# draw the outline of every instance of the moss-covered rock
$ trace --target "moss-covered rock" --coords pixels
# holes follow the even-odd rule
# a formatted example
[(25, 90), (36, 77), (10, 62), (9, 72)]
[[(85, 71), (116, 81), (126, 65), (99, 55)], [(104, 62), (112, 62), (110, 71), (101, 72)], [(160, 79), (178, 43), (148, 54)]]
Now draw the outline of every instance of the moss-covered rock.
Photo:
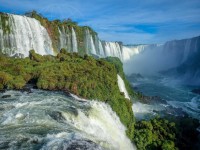
[(134, 92), (130, 84), (126, 78), (126, 77), (123, 70), (123, 64), (120, 60), (119, 58), (115, 57), (106, 57), (108, 58), (104, 58), (109, 62), (110, 62), (114, 64), (116, 69), (118, 73), (124, 81), (126, 88), (131, 97), (135, 98), (137, 97), (137, 93)]
[(0, 13), (0, 29), (3, 30), (4, 35), (5, 34), (9, 34), (11, 31), (11, 29), (9, 25), (9, 15), (5, 13)]

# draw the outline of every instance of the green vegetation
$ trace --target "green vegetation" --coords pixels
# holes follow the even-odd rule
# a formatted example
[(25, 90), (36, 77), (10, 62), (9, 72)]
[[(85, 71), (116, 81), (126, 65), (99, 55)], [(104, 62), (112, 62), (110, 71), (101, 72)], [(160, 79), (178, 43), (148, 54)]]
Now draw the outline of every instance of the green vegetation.
[(124, 81), (126, 88), (128, 92), (131, 97), (136, 98), (137, 96), (136, 94), (138, 93), (134, 92), (130, 84), (126, 78), (126, 77), (123, 70), (123, 64), (120, 60), (119, 58), (115, 57), (106, 57), (108, 58), (104, 58), (109, 62), (110, 62), (115, 65), (115, 69), (116, 68), (118, 73)]
[(139, 150), (146, 150), (144, 149), (152, 150), (156, 150), (160, 149), (167, 150), (173, 150), (177, 149), (175, 146), (175, 139), (176, 141), (175, 132), (176, 130), (175, 123), (169, 122), (168, 120), (157, 118), (153, 119), (149, 120), (151, 121), (140, 121), (136, 123), (135, 128), (134, 141), (136, 145)]
[(42, 56), (35, 53), (32, 49), (30, 52), (30, 57), (25, 59), (11, 58), (0, 55), (0, 89), (22, 89), (26, 83), (34, 83), (38, 88), (46, 90), (61, 90), (70, 92), (75, 94), (81, 97), (89, 99), (97, 99), (104, 102), (108, 103), (117, 114), (122, 122), (127, 128), (127, 134), (132, 140), (134, 133), (134, 122), (135, 124), (134, 116), (132, 110), (132, 104), (130, 100), (124, 98), (124, 94), (119, 91), (117, 80), (117, 76), (118, 72), (114, 65), (104, 59), (99, 59), (97, 60), (90, 56), (84, 54), (84, 57), (79, 56), (77, 53), (68, 53), (63, 48), (56, 57), (52, 56)]
[(195, 150), (199, 149), (200, 145), (200, 140), (199, 131), (196, 129), (200, 127), (200, 123), (199, 120), (191, 118), (192, 117), (184, 117), (176, 118), (178, 117), (171, 118), (171, 117), (167, 120), (175, 122), (176, 126), (176, 143), (177, 147), (181, 150)]
[(135, 123), (135, 128), (134, 137), (132, 140), (136, 145), (138, 149), (139, 150), (178, 150), (176, 149), (185, 150), (196, 150), (198, 149), (200, 145), (199, 140), (199, 133), (196, 129), (200, 126), (199, 120), (188, 117), (175, 117), (169, 116), (171, 117), (166, 117), (166, 119), (164, 119), (157, 117), (148, 121), (139, 121)]
[(8, 14), (2, 13), (0, 13), (0, 29), (2, 29), (4, 34), (9, 34), (11, 31), (9, 24), (9, 18)]

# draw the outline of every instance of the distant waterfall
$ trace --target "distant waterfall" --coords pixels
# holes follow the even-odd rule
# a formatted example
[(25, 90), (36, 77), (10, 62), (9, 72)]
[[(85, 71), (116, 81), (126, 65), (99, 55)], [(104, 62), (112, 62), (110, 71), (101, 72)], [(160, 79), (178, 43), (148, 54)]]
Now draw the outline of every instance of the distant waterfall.
[(88, 29), (86, 29), (85, 34), (85, 44), (86, 52), (89, 54), (95, 55), (99, 57), (117, 57), (122, 61), (123, 61), (130, 58), (132, 54), (132, 50), (130, 48), (126, 47), (125, 47), (121, 45), (117, 42), (107, 42), (99, 40), (99, 39), (96, 35), (94, 39), (93, 37)]
[[(29, 17), (16, 15), (4, 14), (0, 14), (0, 50), (4, 53), (8, 54), (10, 56), (21, 54), (26, 58), (29, 54), (30, 49), (34, 49), (36, 53), (43, 55), (54, 55), (58, 52), (63, 48), (70, 52), (80, 52), (79, 47), (84, 47), (83, 52), (90, 55), (94, 55), (98, 57), (107, 57), (109, 56), (114, 57), (118, 57), (122, 61), (130, 58), (132, 54), (131, 49), (125, 48), (118, 42), (105, 42), (100, 40), (98, 36), (94, 32), (94, 36), (88, 28), (84, 28), (85, 35), (83, 40), (84, 44), (77, 40), (77, 34), (74, 28), (71, 28), (67, 26), (57, 26), (57, 30), (59, 34), (57, 41), (52, 41), (55, 39), (51, 39), (47, 31), (48, 29), (44, 28), (38, 20)], [(3, 15), (7, 16), (8, 21), (5, 23), (7, 24), (6, 28), (3, 22)], [(10, 32), (6, 32), (7, 25), (10, 29)]]
[(125, 62), (129, 60), (135, 55), (136, 55), (145, 50), (145, 47), (148, 47), (145, 45), (137, 45), (139, 46), (134, 46), (126, 47), (128, 46), (123, 46), (122, 54), (123, 62)]
[[(139, 54), (135, 55), (129, 59), (129, 60), (124, 63), (124, 69), (126, 73), (127, 74), (138, 73), (150, 75), (153, 74), (158, 73), (158, 72), (170, 69), (175, 68), (185, 63), (188, 65), (193, 64), (191, 63), (198, 60), (195, 59), (199, 59), (200, 53), (200, 37), (193, 37), (195, 38), (180, 40), (176, 40), (167, 42), (164, 44), (156, 44), (148, 45), (144, 46)], [(192, 68), (190, 73), (194, 75), (185, 75), (188, 76), (194, 76), (194, 77), (198, 76), (198, 69)], [(194, 66), (198, 65), (198, 63), (194, 63), (196, 64), (192, 66)]]
[(76, 34), (74, 30), (74, 28), (72, 28), (72, 46), (73, 52), (78, 52), (78, 47)]
[[(53, 51), (52, 44), (51, 40), (45, 28), (35, 19), (23, 16), (6, 14), (4, 15), (8, 15), (9, 19), (7, 23), (10, 29), (10, 33), (4, 33), (4, 29), (0, 28), (0, 51), (1, 49), (3, 53), (9, 54), (11, 56), (18, 54), (23, 54), (26, 58), (29, 54), (29, 50), (33, 49), (38, 53), (42, 55), (51, 54), (53, 55)], [(3, 26), (0, 20), (1, 27)]]
[(95, 47), (94, 41), (92, 35), (91, 35), (89, 30), (87, 28), (85, 32), (86, 32), (85, 40), (86, 42), (85, 43), (86, 51), (90, 54), (92, 54), (97, 55), (97, 51)]
[[(142, 45), (124, 46), (119, 42), (109, 42), (101, 41), (96, 33), (88, 27), (79, 27), (78, 25), (76, 29), (65, 24), (55, 26), (55, 29), (44, 28), (38, 20), (29, 17), (16, 15), (6, 14), (0, 14), (0, 51), (11, 56), (15, 56), (21, 54), (26, 57), (29, 55), (29, 50), (34, 49), (38, 54), (45, 55), (56, 55), (56, 53), (60, 51), (61, 48), (65, 48), (69, 52), (76, 52), (82, 54), (94, 55), (94, 56), (102, 58), (107, 57), (118, 57), (125, 65), (129, 64), (129, 67), (136, 59), (138, 64), (145, 66), (147, 64), (147, 69), (159, 65), (159, 69), (166, 68), (175, 67), (183, 63), (188, 60), (191, 56), (195, 55), (199, 52), (200, 46), (200, 37), (191, 38), (191, 39), (169, 41), (164, 44), (160, 45), (155, 44), (147, 45)], [(55, 34), (55, 38), (52, 38), (52, 35)], [(52, 32), (51, 37), (49, 34)], [(51, 31), (56, 31), (55, 33)], [(76, 32), (79, 31), (80, 33)]]
[(72, 33), (68, 27), (65, 28), (63, 25), (61, 28), (58, 28), (59, 34), (60, 34), (59, 39), (59, 46), (58, 44), (59, 50), (63, 48), (67, 50), (69, 52), (73, 51), (72, 50), (72, 44), (73, 46), (72, 39)]
[(120, 58), (122, 61), (122, 54), (121, 49), (119, 43), (115, 42), (105, 42), (105, 55), (108, 56), (112, 56)]
[(118, 81), (118, 85), (121, 93), (122, 92), (123, 92), (125, 97), (126, 98), (130, 100), (130, 98), (126, 89), (125, 84), (122, 78), (118, 75), (117, 76)]
[(62, 27), (61, 31), (58, 27), (59, 35), (60, 33), (59, 39), (60, 41), (59, 46), (59, 50), (63, 48), (68, 49), (68, 42), (69, 38), (68, 40), (69, 36), (68, 38), (68, 32), (67, 34), (64, 27)]
[(99, 41), (99, 45), (97, 46), (99, 46), (99, 50), (100, 56), (101, 56), (105, 57), (105, 53), (103, 48), (102, 43), (103, 42)]

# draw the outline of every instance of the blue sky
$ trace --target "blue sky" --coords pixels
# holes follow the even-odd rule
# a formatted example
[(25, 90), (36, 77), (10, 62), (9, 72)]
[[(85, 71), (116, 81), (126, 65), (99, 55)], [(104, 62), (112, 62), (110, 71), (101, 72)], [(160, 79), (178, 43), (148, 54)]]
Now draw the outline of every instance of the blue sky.
[(76, 21), (81, 25), (87, 25), (92, 27), (99, 35), (102, 40), (113, 41), (121, 41), (126, 44), (159, 43), (163, 43), (170, 40), (176, 39), (180, 39), (192, 37), (200, 35), (200, 0), (47, 0), (0, 0), (0, 11), (5, 12), (19, 14), (23, 14), (28, 11), (35, 10), (42, 14), (46, 17), (50, 19), (60, 19), (71, 18)]

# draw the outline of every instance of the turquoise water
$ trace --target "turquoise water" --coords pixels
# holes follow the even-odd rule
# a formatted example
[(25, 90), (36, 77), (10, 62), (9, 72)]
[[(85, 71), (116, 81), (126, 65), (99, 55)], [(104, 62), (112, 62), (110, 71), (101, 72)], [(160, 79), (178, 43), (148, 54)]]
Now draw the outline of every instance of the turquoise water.
[[(177, 109), (187, 113), (190, 116), (200, 120), (200, 95), (190, 92), (194, 89), (198, 88), (200, 87), (183, 85), (180, 80), (175, 80), (171, 78), (168, 78), (160, 76), (155, 76), (151, 77), (147, 77), (131, 80), (132, 85), (139, 91), (143, 93), (144, 95), (149, 96), (158, 96), (160, 97), (168, 103), (166, 104), (154, 104), (154, 106), (148, 105), (144, 105), (140, 104), (141, 108), (142, 111), (142, 106), (146, 107), (146, 109), (150, 109), (151, 113), (155, 113), (155, 111), (163, 111), (167, 110), (169, 112), (167, 113), (173, 112), (173, 111), (170, 106)], [(179, 115), (179, 112), (177, 112), (176, 115)]]

